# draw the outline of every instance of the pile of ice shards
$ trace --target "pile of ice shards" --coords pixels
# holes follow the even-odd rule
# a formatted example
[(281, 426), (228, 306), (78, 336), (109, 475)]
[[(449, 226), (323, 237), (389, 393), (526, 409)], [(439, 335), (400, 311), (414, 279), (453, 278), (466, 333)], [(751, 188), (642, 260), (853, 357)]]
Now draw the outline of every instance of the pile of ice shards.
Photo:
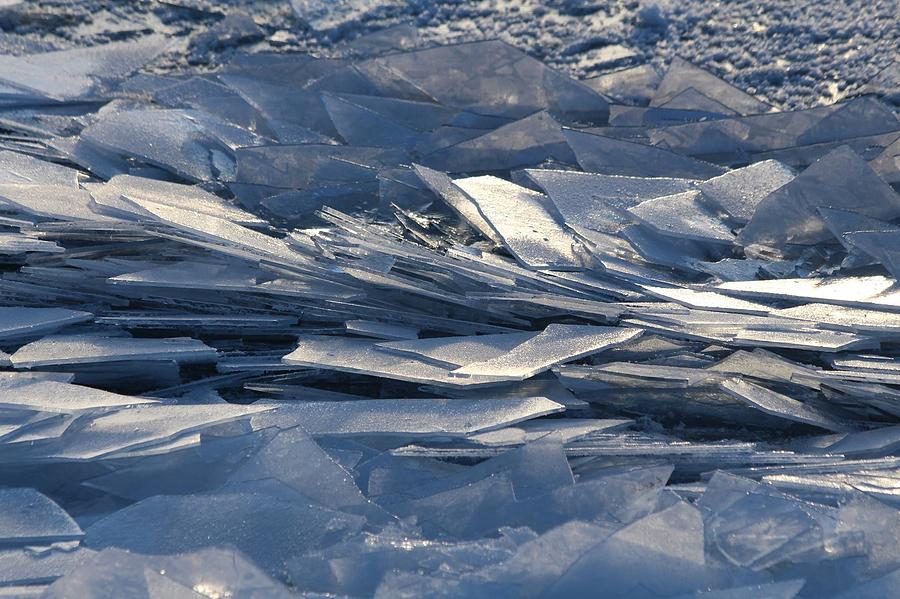
[(400, 27), (341, 46), (337, 55), (239, 54), (219, 72), (161, 76), (140, 71), (165, 46), (159, 38), (0, 60), (0, 359), (0, 597), (104, 597), (152, 599), (215, 597), (688, 597), (695, 598), (890, 597), (900, 590), (900, 198), (900, 129), (888, 76), (872, 94), (808, 110), (782, 112), (685, 61), (675, 61), (662, 77), (647, 65), (576, 82), (500, 41), (420, 48), (412, 28)]

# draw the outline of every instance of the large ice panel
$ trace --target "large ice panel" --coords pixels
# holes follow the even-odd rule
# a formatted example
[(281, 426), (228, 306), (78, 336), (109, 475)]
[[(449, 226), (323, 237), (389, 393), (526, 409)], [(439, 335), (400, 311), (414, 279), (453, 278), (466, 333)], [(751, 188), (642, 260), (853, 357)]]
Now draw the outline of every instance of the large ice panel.
[(695, 182), (687, 179), (618, 176), (555, 170), (529, 169), (527, 173), (548, 195), (557, 209), (568, 224), (599, 231), (615, 231), (618, 225), (627, 223), (631, 219), (625, 214), (626, 210), (648, 199), (685, 192), (695, 188)]
[(682, 593), (705, 587), (708, 576), (704, 551), (703, 524), (699, 510), (685, 503), (676, 504), (644, 518), (620, 530), (586, 553), (547, 590), (544, 597), (571, 597), (590, 593), (599, 588), (610, 597), (653, 597), (668, 594)]
[(520, 118), (544, 109), (557, 116), (570, 121), (605, 123), (608, 113), (608, 104), (605, 98), (588, 87), (553, 70), (518, 50), (498, 40), (487, 40), (402, 53), (376, 59), (376, 63), (399, 75), (441, 103), (483, 114)]
[(692, 89), (716, 101), (731, 110), (744, 115), (769, 112), (773, 108), (768, 104), (731, 85), (707, 71), (680, 58), (676, 57), (672, 62), (650, 101), (650, 106), (659, 106), (670, 103), (678, 95), (688, 90)]
[(518, 345), (508, 352), (491, 359), (471, 363), (453, 371), (452, 375), (459, 377), (496, 377), (506, 380), (522, 380), (548, 369), (554, 365), (578, 359), (625, 343), (634, 339), (643, 333), (642, 329), (577, 325), (551, 324), (540, 334)]
[(16, 351), (10, 358), (15, 368), (38, 368), (46, 366), (130, 361), (139, 360), (174, 360), (180, 362), (213, 362), (217, 356), (216, 350), (196, 339), (186, 338), (153, 339), (125, 337), (111, 337), (94, 334), (82, 335), (60, 335), (48, 336), (28, 344)]
[(576, 241), (553, 217), (545, 205), (546, 196), (493, 176), (483, 176), (454, 180), (455, 184), (472, 198), (481, 213), (502, 239), (507, 248), (512, 252), (523, 266), (533, 269), (546, 269), (565, 270), (582, 268), (582, 262), (574, 248)]
[(704, 200), (708, 200), (725, 212), (738, 223), (746, 223), (752, 218), (758, 204), (768, 195), (792, 180), (796, 174), (793, 169), (775, 160), (759, 161), (743, 168), (737, 169), (703, 182), (699, 186)]
[(499, 428), (565, 410), (563, 405), (541, 397), (494, 400), (440, 399), (406, 399), (390, 400), (374, 399), (357, 401), (295, 402), (280, 404), (261, 404), (265, 409), (278, 408), (271, 416), (264, 415), (258, 422), (292, 422), (300, 425), (313, 436), (344, 435), (382, 435), (439, 437), (444, 436), (461, 436)]
[(731, 379), (721, 383), (720, 387), (733, 397), (767, 413), (791, 420), (838, 432), (852, 430), (849, 425), (838, 421), (814, 407), (763, 387), (740, 379)]
[(662, 234), (669, 235), (679, 238), (730, 244), (735, 242), (735, 237), (730, 227), (703, 206), (700, 191), (696, 190), (647, 200), (629, 209), (628, 212), (633, 215), (642, 223)]
[(579, 165), (587, 172), (640, 177), (669, 177), (693, 179), (706, 179), (723, 174), (727, 169), (659, 148), (575, 130), (565, 130), (564, 134), (575, 155)]
[(759, 203), (750, 221), (740, 234), (740, 242), (745, 245), (756, 244), (782, 248), (785, 244), (799, 244), (808, 245), (829, 241), (831, 234), (816, 211), (817, 207), (842, 208), (885, 221), (900, 216), (900, 196), (883, 181), (857, 154), (846, 146), (834, 150), (812, 165), (791, 181), (770, 194)]
[(27, 488), (9, 488), (0, 490), (0, 541), (4, 544), (36, 544), (80, 539), (83, 534), (81, 528), (62, 508), (50, 499), (36, 490)]

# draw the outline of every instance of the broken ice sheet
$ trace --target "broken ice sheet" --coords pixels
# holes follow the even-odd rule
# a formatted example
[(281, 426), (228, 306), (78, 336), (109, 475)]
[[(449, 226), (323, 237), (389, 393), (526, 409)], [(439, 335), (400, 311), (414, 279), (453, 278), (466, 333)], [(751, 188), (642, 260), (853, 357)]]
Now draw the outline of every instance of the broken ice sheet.
[(770, 194), (759, 203), (750, 221), (740, 234), (740, 242), (745, 245), (753, 243), (773, 247), (782, 247), (786, 244), (814, 244), (829, 240), (832, 236), (816, 211), (816, 207), (841, 208), (883, 220), (889, 220), (900, 216), (900, 197), (854, 152), (845, 146), (834, 150), (812, 165), (791, 181)]
[(376, 59), (375, 63), (411, 82), (441, 104), (461, 108), (482, 114), (520, 118), (541, 110), (547, 110), (556, 117), (572, 122), (605, 122), (608, 112), (608, 103), (604, 97), (581, 83), (553, 70), (513, 47), (498, 40), (488, 40), (400, 53)]
[[(277, 481), (270, 479), (229, 485), (211, 493), (182, 496), (160, 495), (143, 500), (94, 524), (86, 530), (85, 545), (95, 548), (118, 547), (141, 553), (171, 554), (224, 545), (234, 546), (270, 574), (282, 574), (284, 561), (293, 556), (331, 544), (359, 531), (364, 523), (364, 518), (314, 505), (291, 488)], [(135, 530), (142, 530), (142, 535), (131, 534)]]
[(254, 422), (267, 423), (292, 422), (301, 426), (313, 436), (339, 435), (436, 436), (464, 436), (472, 433), (499, 428), (565, 410), (564, 406), (542, 397), (528, 398), (491, 400), (443, 399), (416, 399), (315, 402), (258, 403), (254, 405), (267, 409), (278, 408), (273, 414), (257, 417)]
[(271, 407), (245, 406), (226, 404), (191, 405), (155, 405), (126, 407), (107, 413), (94, 416), (86, 415), (80, 424), (69, 429), (60, 439), (60, 446), (46, 449), (55, 458), (67, 460), (90, 460), (117, 453), (169, 442), (178, 436), (201, 431), (212, 426), (247, 418), (254, 414), (265, 411)]
[(495, 358), (508, 352), (518, 345), (535, 337), (538, 332), (522, 332), (518, 333), (430, 338), (411, 341), (400, 341), (379, 343), (377, 347), (386, 351), (412, 355), (439, 365), (454, 368), (476, 361), (481, 361)]
[(122, 395), (99, 389), (52, 380), (30, 379), (27, 375), (20, 377), (13, 375), (7, 378), (0, 379), (0, 389), (3, 393), (0, 399), (0, 406), (11, 408), (21, 408), (51, 412), (61, 412), (68, 413), (91, 409), (123, 407), (134, 405), (158, 403), (156, 399)]
[(421, 162), (429, 167), (448, 172), (468, 172), (501, 171), (551, 160), (568, 164), (575, 164), (575, 157), (558, 124), (544, 111), (535, 114), (483, 134), (426, 154), (421, 158)]
[(732, 244), (737, 239), (729, 226), (702, 205), (700, 191), (695, 190), (647, 200), (629, 209), (628, 212), (637, 218), (640, 222), (661, 234), (707, 242)]
[(490, 224), (482, 215), (473, 200), (455, 185), (453, 180), (446, 174), (414, 163), (413, 167), (416, 173), (426, 185), (469, 225), (477, 232), (498, 245), (502, 245), (502, 239)]
[(633, 177), (564, 171), (536, 169), (528, 169), (525, 173), (544, 190), (567, 223), (598, 231), (615, 232), (618, 228), (631, 220), (624, 211), (648, 199), (685, 192), (696, 188), (695, 182), (688, 179)]
[(36, 185), (59, 185), (76, 188), (79, 171), (65, 166), (31, 157), (25, 154), (0, 149), (0, 181), (5, 184)]
[(553, 217), (546, 207), (546, 196), (493, 176), (483, 176), (455, 180), (454, 184), (464, 191), (476, 204), (480, 212), (502, 239), (504, 243), (522, 265), (532, 269), (577, 270), (582, 268), (582, 261), (576, 253), (574, 246), (577, 242)]
[(263, 225), (265, 221), (196, 186), (191, 186), (127, 175), (116, 175), (103, 185), (89, 188), (97, 203), (107, 211), (118, 216), (120, 211), (129, 216), (134, 215), (134, 205), (126, 202), (122, 202), (120, 198), (152, 201), (159, 204), (195, 211), (246, 226)]
[(217, 356), (216, 350), (206, 345), (200, 340), (183, 337), (179, 338), (155, 339), (85, 334), (48, 336), (28, 344), (16, 351), (11, 358), (14, 368), (39, 368), (45, 366), (129, 361), (138, 360), (174, 360), (185, 363), (214, 361)]
[(57, 308), (0, 307), (0, 339), (8, 339), (48, 333), (70, 325), (87, 321), (92, 319), (93, 315), (87, 312)]
[(0, 489), (0, 540), (4, 545), (15, 544), (35, 544), (80, 539), (84, 533), (74, 520), (57, 504), (36, 490), (27, 488)]
[(22, 185), (0, 184), (0, 207), (40, 217), (61, 220), (83, 220), (96, 221), (111, 220), (108, 216), (96, 212), (91, 208), (92, 201), (91, 196), (87, 191), (74, 189), (66, 186), (34, 185)]
[(638, 177), (668, 177), (692, 179), (708, 179), (725, 173), (727, 169), (656, 147), (597, 135), (573, 129), (564, 130), (564, 134), (575, 155), (579, 165), (587, 172)]
[(669, 102), (679, 94), (689, 89), (693, 89), (718, 102), (737, 113), (746, 115), (769, 112), (773, 108), (766, 103), (733, 86), (703, 69), (677, 57), (672, 62), (650, 101), (650, 106), (660, 106)]
[(522, 380), (548, 369), (557, 364), (578, 359), (625, 343), (641, 335), (644, 331), (634, 328), (603, 327), (580, 325), (551, 324), (540, 334), (516, 346), (506, 353), (490, 359), (470, 363), (453, 371), (451, 375), (458, 377), (496, 377), (502, 380)]
[(852, 427), (835, 419), (813, 407), (802, 402), (752, 383), (734, 378), (720, 384), (721, 388), (733, 397), (765, 412), (773, 415), (837, 432), (852, 430)]
[(590, 549), (544, 593), (545, 597), (572, 597), (592, 593), (591, 589), (603, 588), (609, 596), (634, 597), (649, 597), (689, 591), (706, 586), (707, 575), (704, 551), (703, 526), (699, 510), (685, 503), (676, 504), (644, 518), (618, 531), (595, 547)]
[(625, 428), (634, 422), (630, 420), (622, 420), (570, 419), (554, 418), (532, 420), (513, 426), (497, 430), (469, 435), (469, 440), (488, 446), (505, 446), (529, 443), (550, 434), (559, 434), (562, 442), (567, 443), (596, 432), (612, 432)]
[(106, 87), (144, 65), (165, 49), (166, 41), (163, 36), (146, 36), (136, 41), (114, 42), (103, 45), (20, 56), (5, 55), (0, 60), (0, 81), (37, 94), (57, 99), (70, 99), (102, 93)]
[(738, 223), (746, 223), (752, 218), (758, 204), (769, 194), (791, 181), (796, 174), (790, 167), (773, 160), (766, 160), (729, 172), (700, 183), (699, 188), (703, 195), (703, 199), (711, 202), (724, 211)]

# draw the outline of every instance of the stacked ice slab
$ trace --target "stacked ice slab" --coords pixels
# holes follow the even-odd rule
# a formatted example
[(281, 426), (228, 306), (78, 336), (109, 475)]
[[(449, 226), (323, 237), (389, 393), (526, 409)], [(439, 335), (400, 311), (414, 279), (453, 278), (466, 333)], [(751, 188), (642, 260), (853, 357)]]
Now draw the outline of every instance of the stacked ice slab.
[(900, 201), (900, 129), (890, 77), (880, 77), (876, 93), (802, 111), (782, 112), (687, 62), (674, 61), (662, 77), (646, 65), (577, 82), (499, 41), (421, 48), (413, 29), (401, 26), (343, 46), (331, 57), (285, 54), (238, 55), (218, 72), (156, 75), (141, 71), (164, 46), (159, 38), (0, 60), (0, 597), (156, 599), (215, 597), (667, 597), (692, 598), (893, 597), (900, 587)]

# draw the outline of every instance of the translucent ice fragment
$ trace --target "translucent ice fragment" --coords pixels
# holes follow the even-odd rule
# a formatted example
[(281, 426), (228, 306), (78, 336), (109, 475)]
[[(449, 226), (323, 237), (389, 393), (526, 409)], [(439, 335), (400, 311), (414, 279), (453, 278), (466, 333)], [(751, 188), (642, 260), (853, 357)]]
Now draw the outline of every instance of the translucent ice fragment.
[(35, 544), (80, 539), (83, 534), (77, 523), (57, 504), (36, 490), (27, 488), (0, 489), (0, 541), (4, 544)]
[[(564, 410), (564, 406), (544, 398), (531, 398), (492, 400), (440, 399), (410, 399), (318, 402), (294, 402), (279, 405), (277, 411), (263, 419), (292, 419), (314, 436), (341, 435), (456, 436), (494, 429)], [(264, 404), (270, 410), (274, 404)]]
[[(196, 186), (191, 186), (127, 175), (117, 175), (109, 180), (102, 188), (102, 198), (106, 198), (110, 193), (115, 198), (122, 197), (130, 199), (146, 200), (165, 205), (195, 211), (227, 220), (243, 225), (259, 225), (264, 222), (258, 217), (236, 207), (227, 201)], [(133, 206), (113, 203), (107, 207), (133, 210)], [(99, 197), (101, 205), (107, 206)]]
[(295, 350), (283, 358), (284, 363), (300, 366), (316, 367), (419, 383), (443, 386), (463, 386), (495, 383), (505, 379), (489, 376), (482, 376), (465, 379), (450, 376), (450, 370), (410, 356), (380, 351), (374, 341), (322, 335), (301, 337)]
[(0, 60), (0, 80), (25, 90), (56, 99), (76, 98), (104, 91), (104, 87), (128, 75), (148, 62), (165, 49), (166, 41), (163, 36), (145, 36), (135, 41), (113, 42), (103, 45), (19, 56), (5, 55)]
[(807, 404), (752, 383), (735, 378), (726, 381), (720, 384), (721, 388), (733, 397), (765, 412), (772, 415), (838, 432), (850, 430), (847, 424), (839, 422), (830, 416)]
[(756, 599), (764, 597), (768, 599), (794, 599), (804, 586), (806, 580), (800, 579), (777, 582), (766, 583), (722, 589), (700, 590), (688, 594), (680, 595), (672, 599)]
[(531, 420), (514, 426), (492, 431), (470, 435), (469, 439), (478, 443), (491, 446), (501, 446), (518, 445), (534, 441), (549, 434), (559, 434), (563, 443), (567, 443), (597, 432), (612, 432), (625, 428), (633, 422), (629, 420), (604, 420), (575, 418), (571, 419), (554, 418), (548, 419)]
[(659, 106), (667, 103), (680, 93), (691, 88), (737, 112), (744, 115), (768, 112), (773, 109), (770, 105), (753, 97), (703, 69), (677, 57), (672, 62), (650, 102), (651, 106)]
[(144, 404), (155, 404), (156, 400), (149, 398), (129, 396), (84, 386), (49, 380), (20, 380), (14, 379), (4, 380), (0, 389), (4, 390), (0, 399), (0, 406), (11, 408), (23, 408), (48, 412), (58, 412), (69, 413), (98, 408), (123, 407)]
[(451, 178), (445, 173), (416, 164), (412, 166), (417, 174), (429, 188), (436, 194), (455, 212), (476, 231), (499, 246), (503, 244), (502, 239), (490, 224), (485, 219), (472, 199), (456, 186)]
[(416, 339), (420, 330), (416, 327), (365, 320), (349, 320), (344, 323), (346, 331), (352, 334), (380, 339), (394, 340), (401, 339)]
[(591, 78), (583, 80), (582, 83), (601, 93), (626, 103), (641, 106), (648, 104), (661, 80), (661, 76), (651, 64), (646, 64), (615, 71)]
[(54, 365), (71, 364), (81, 364), (143, 360), (175, 360), (181, 362), (207, 362), (216, 360), (217, 352), (199, 340), (184, 337), (159, 339), (120, 337), (110, 337), (93, 334), (69, 335), (48, 336), (23, 346), (11, 358), (15, 368), (31, 368)]
[(452, 372), (453, 376), (464, 377), (490, 376), (502, 378), (506, 380), (522, 380), (548, 369), (554, 365), (574, 360), (626, 343), (642, 334), (642, 329), (577, 325), (551, 324), (541, 333), (515, 347), (507, 353), (488, 360), (471, 363)]
[(422, 157), (421, 162), (429, 167), (448, 172), (470, 172), (501, 171), (551, 160), (568, 164), (575, 164), (575, 158), (557, 122), (545, 112), (538, 113), (500, 127), (490, 132), (432, 152)]
[(706, 586), (707, 576), (704, 543), (703, 524), (699, 510), (688, 504), (679, 502), (654, 514), (647, 516), (620, 530), (595, 547), (588, 551), (545, 592), (546, 597), (574, 597), (601, 588), (610, 597), (650, 597), (691, 591)]
[(587, 172), (640, 177), (670, 177), (694, 179), (706, 179), (723, 174), (727, 169), (655, 147), (573, 130), (565, 130), (564, 134), (575, 155), (579, 165)]
[(746, 167), (734, 170), (701, 183), (699, 187), (704, 199), (712, 202), (739, 223), (746, 223), (752, 218), (758, 204), (771, 193), (792, 180), (796, 174), (792, 168), (774, 160), (768, 160), (752, 164)]
[[(234, 176), (234, 164), (229, 147), (231, 139), (223, 138), (215, 128), (218, 124), (213, 117), (196, 111), (181, 109), (154, 110), (150, 109), (121, 109), (113, 108), (101, 114), (99, 119), (82, 132), (82, 139), (103, 149), (135, 157), (172, 172), (191, 181), (212, 181), (220, 177), (231, 181)], [(258, 138), (249, 132), (228, 124), (228, 133), (237, 135), (236, 145), (246, 146), (258, 144)]]
[(229, 404), (209, 404), (205, 405), (158, 405), (133, 407), (95, 416), (84, 422), (84, 427), (80, 427), (63, 436), (60, 450), (51, 449), (50, 453), (59, 458), (75, 460), (89, 460), (113, 453), (140, 448), (169, 441), (179, 435), (200, 431), (215, 425), (243, 419), (272, 407), (244, 406)]
[(88, 321), (92, 319), (93, 315), (87, 312), (57, 308), (0, 307), (0, 338), (5, 339), (48, 333), (72, 324)]
[(379, 343), (378, 347), (387, 351), (413, 355), (433, 362), (439, 365), (456, 368), (477, 361), (482, 361), (495, 358), (508, 352), (518, 345), (536, 336), (538, 332), (524, 332), (520, 333), (430, 338), (411, 341), (402, 341)]
[(830, 239), (831, 235), (824, 222), (816, 211), (817, 207), (842, 208), (883, 220), (890, 220), (900, 216), (900, 197), (852, 150), (844, 146), (834, 150), (812, 165), (791, 181), (770, 194), (760, 202), (750, 221), (740, 234), (740, 240), (743, 245), (756, 244), (780, 248), (786, 244), (814, 245)]
[(523, 266), (533, 269), (553, 269), (558, 270), (581, 269), (582, 263), (574, 248), (575, 240), (552, 216), (545, 204), (546, 196), (490, 175), (454, 180), (455, 184), (472, 198), (481, 213), (503, 240), (505, 245)]
[(59, 185), (74, 188), (77, 184), (78, 170), (8, 150), (1, 150), (0, 155), (0, 181), (5, 184), (32, 185)]
[(232, 484), (212, 493), (183, 496), (155, 496), (118, 511), (94, 524), (86, 531), (85, 544), (95, 548), (117, 547), (148, 554), (171, 554), (225, 545), (234, 546), (266, 571), (275, 574), (283, 572), (283, 564), (289, 557), (331, 544), (359, 531), (363, 524), (363, 518), (309, 504), (303, 497), (282, 483), (270, 480)]
[(282, 430), (267, 444), (235, 471), (229, 479), (234, 482), (275, 478), (292, 487), (304, 496), (322, 505), (346, 509), (365, 505), (367, 501), (347, 471), (326, 454), (318, 444), (300, 427)]
[(627, 209), (649, 199), (688, 191), (696, 187), (695, 182), (687, 179), (618, 176), (568, 171), (529, 169), (527, 173), (548, 195), (567, 223), (594, 230), (614, 232), (617, 225), (623, 225), (631, 220), (625, 213)]
[(411, 162), (409, 155), (403, 150), (394, 148), (377, 148), (320, 144), (299, 145), (273, 145), (243, 148), (236, 152), (238, 168), (237, 182), (285, 188), (302, 189), (323, 185), (375, 180), (378, 170), (383, 167), (393, 167)]
[(323, 94), (322, 100), (327, 111), (339, 134), (348, 144), (359, 146), (412, 148), (422, 136), (422, 133), (379, 113), (356, 104), (343, 98), (327, 94)]
[(498, 40), (488, 40), (396, 54), (376, 59), (376, 63), (401, 76), (442, 104), (461, 108), (482, 114), (521, 118), (540, 110), (548, 110), (551, 114), (569, 121), (594, 122), (605, 122), (608, 112), (608, 104), (605, 98), (588, 87), (553, 70), (522, 52)]
[(733, 243), (736, 239), (730, 227), (710, 211), (705, 208), (701, 200), (701, 192), (696, 190), (647, 200), (629, 209), (628, 212), (633, 215), (642, 223), (662, 234), (708, 242)]
[[(26, 591), (36, 589), (35, 597), (43, 590), (40, 585), (50, 583), (62, 576), (67, 575), (78, 569), (96, 553), (92, 550), (81, 548), (70, 550), (55, 549), (53, 545), (49, 545), (49, 550), (42, 553), (36, 553), (26, 548), (0, 549), (0, 597), (11, 598), (30, 597)], [(13, 585), (21, 585), (22, 595), (10, 592), (8, 596), (4, 594)]]

